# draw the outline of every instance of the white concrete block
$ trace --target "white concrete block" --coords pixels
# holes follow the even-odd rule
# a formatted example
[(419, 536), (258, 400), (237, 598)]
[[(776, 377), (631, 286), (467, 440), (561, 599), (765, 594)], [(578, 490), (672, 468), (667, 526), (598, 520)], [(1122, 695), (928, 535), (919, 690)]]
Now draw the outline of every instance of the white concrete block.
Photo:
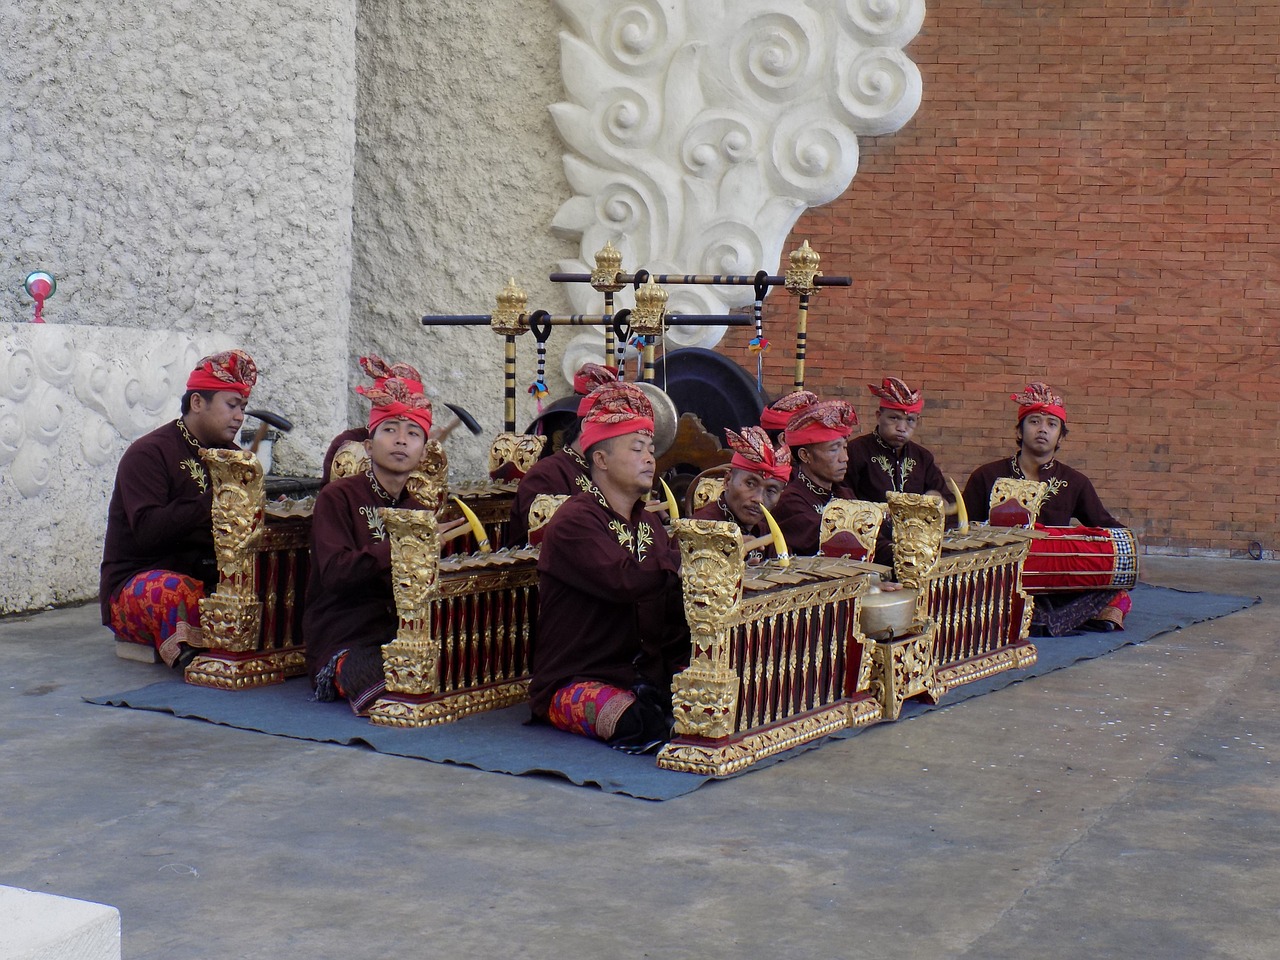
[(110, 906), (0, 885), (0, 956), (8, 960), (121, 960), (121, 930), (119, 910)]

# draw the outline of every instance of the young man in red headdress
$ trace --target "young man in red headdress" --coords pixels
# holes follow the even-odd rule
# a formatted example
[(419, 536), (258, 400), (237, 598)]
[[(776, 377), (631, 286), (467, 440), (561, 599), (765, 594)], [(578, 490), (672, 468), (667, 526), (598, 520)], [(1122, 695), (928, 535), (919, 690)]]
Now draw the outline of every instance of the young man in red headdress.
[(319, 701), (346, 698), (355, 712), (362, 715), (385, 690), (381, 647), (395, 638), (398, 622), (391, 580), (391, 542), (380, 515), (379, 508), (424, 509), (406, 488), (410, 474), (419, 467), (432, 422), (432, 408), (419, 383), (394, 377), (384, 379), (379, 387), (361, 391), (373, 401), (368, 423), (369, 439), (363, 442), (371, 463), (366, 473), (331, 481), (317, 496), (312, 519), (311, 567), (303, 623), (307, 665)]
[[(920, 391), (912, 389), (897, 377), (885, 377), (880, 386), (869, 385), (869, 391), (880, 399), (875, 427), (871, 432), (852, 439), (848, 445), (848, 463), (844, 482), (859, 500), (884, 503), (889, 491), (937, 495), (951, 503), (955, 498), (947, 489), (945, 478), (930, 451), (912, 440), (924, 405)], [(892, 566), (892, 528), (887, 517), (881, 527), (875, 554), (876, 562)]]
[(188, 378), (179, 418), (134, 441), (121, 459), (110, 503), (100, 576), (101, 621), (112, 628), (118, 639), (153, 646), (168, 665), (184, 667), (204, 644), (200, 630), (199, 603), (218, 583), (211, 520), (213, 485), (199, 454), (200, 447), (238, 449), (236, 439), (244, 418), (247, 399), (258, 375), (253, 359), (238, 349), (203, 358)]
[(819, 550), (821, 515), (827, 503), (834, 498), (853, 499), (852, 491), (843, 484), (848, 462), (847, 447), (848, 436), (859, 421), (851, 405), (842, 400), (825, 400), (801, 409), (788, 423), (783, 435), (792, 455), (792, 475), (773, 512), (791, 553), (798, 555), (816, 555)]
[[(969, 518), (975, 522), (989, 519), (991, 491), (997, 478), (1037, 479), (1047, 484), (1047, 495), (1040, 508), (1036, 524), (1051, 527), (1070, 526), (1074, 520), (1087, 527), (1116, 528), (1124, 527), (1104, 506), (1086, 475), (1058, 461), (1057, 454), (1068, 431), (1066, 410), (1062, 398), (1043, 382), (1034, 382), (1026, 386), (1021, 394), (1010, 397), (1019, 404), (1015, 434), (1019, 447), (1012, 456), (987, 463), (975, 470), (968, 480), (963, 495)], [(1132, 606), (1127, 591), (1088, 591), (1090, 592), (1037, 596), (1032, 624), (1034, 631), (1058, 636), (1082, 626), (1103, 630), (1122, 628), (1124, 616)]]
[[(726, 429), (726, 439), (734, 451), (724, 489), (719, 497), (693, 513), (693, 519), (735, 522), (742, 530), (745, 541), (769, 534), (762, 508), (773, 511), (791, 475), (791, 451), (785, 444), (775, 448), (763, 427), (750, 426), (742, 429), (741, 434)], [(752, 549), (744, 559), (749, 565), (758, 565), (768, 554), (765, 549)]]
[[(388, 379), (395, 378), (403, 381), (410, 390), (422, 393), (424, 388), (419, 370), (407, 363), (389, 363), (376, 355), (358, 357), (359, 366), (373, 381), (373, 390), (381, 390)], [(362, 425), (344, 430), (334, 438), (327, 449), (322, 466), (322, 485), (331, 482), (333, 461), (340, 450), (347, 444), (363, 444), (369, 437), (368, 426)], [(428, 439), (444, 440), (458, 425), (460, 421), (456, 419), (444, 428), (437, 428), (435, 434)], [(357, 386), (356, 392), (367, 396), (365, 387)]]
[(547, 526), (538, 564), (540, 605), (530, 690), (532, 714), (561, 729), (599, 739), (616, 746), (644, 750), (669, 739), (672, 723), (670, 695), (671, 677), (689, 662), (689, 634), (681, 597), (678, 548), (644, 508), (654, 479), (653, 412), (648, 398), (632, 384), (616, 383), (597, 388), (593, 405), (583, 423), (581, 440), (591, 471), (592, 486), (563, 503)]
[(771, 440), (777, 441), (781, 433), (786, 427), (791, 418), (804, 409), (818, 402), (818, 395), (806, 390), (799, 390), (786, 394), (763, 409), (760, 418), (760, 425), (767, 433)]
[(585, 363), (574, 376), (574, 393), (581, 397), (574, 422), (565, 432), (561, 449), (539, 460), (519, 482), (513, 501), (508, 536), (511, 545), (523, 545), (528, 539), (528, 512), (538, 494), (555, 495), (572, 495), (588, 488), (590, 481), (589, 467), (579, 440), (582, 419), (591, 408), (595, 389), (618, 381), (617, 368), (593, 363)]

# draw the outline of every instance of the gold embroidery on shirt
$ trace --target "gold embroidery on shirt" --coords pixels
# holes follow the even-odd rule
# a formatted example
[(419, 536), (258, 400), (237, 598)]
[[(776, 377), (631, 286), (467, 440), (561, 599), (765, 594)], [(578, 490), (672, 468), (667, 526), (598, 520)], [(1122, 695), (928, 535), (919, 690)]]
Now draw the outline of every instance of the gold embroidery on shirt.
[(910, 475), (917, 463), (913, 458), (907, 457), (902, 460), (900, 476), (895, 478), (893, 467), (888, 457), (881, 455), (870, 458), (888, 476), (896, 491), (905, 493), (906, 480)]
[(631, 533), (624, 524), (614, 519), (609, 521), (609, 527), (615, 534), (620, 545), (629, 552), (632, 552), (632, 537)]
[(190, 458), (185, 460), (181, 461), (181, 467), (185, 469), (191, 478), (198, 486), (202, 493), (208, 489), (208, 481), (202, 464), (194, 458)]
[(587, 491), (592, 490), (594, 485), (589, 477), (584, 475), (579, 475), (574, 478), (575, 484), (583, 491)]
[(636, 529), (636, 558), (638, 562), (643, 562), (647, 549), (653, 544), (653, 532), (651, 527), (645, 522), (640, 522)]
[(365, 518), (370, 531), (371, 538), (379, 542), (384, 540), (386, 536), (385, 529), (381, 516), (377, 513), (377, 508), (366, 505), (360, 507), (359, 511)]
[(1046, 500), (1054, 496), (1062, 489), (1068, 487), (1069, 481), (1055, 477), (1044, 481), (1047, 485), (1048, 489), (1046, 496)]

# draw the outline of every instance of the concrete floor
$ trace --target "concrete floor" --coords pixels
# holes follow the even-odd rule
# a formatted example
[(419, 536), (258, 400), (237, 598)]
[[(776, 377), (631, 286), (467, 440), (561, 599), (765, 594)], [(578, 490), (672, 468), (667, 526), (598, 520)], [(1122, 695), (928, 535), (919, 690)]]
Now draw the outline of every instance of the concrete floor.
[(658, 958), (1280, 958), (1280, 726), (1276, 645), (1280, 565), (1256, 562), (1144, 558), (1145, 581), (1264, 597), (1261, 605), (920, 718), (889, 726), (663, 804), (609, 795), (549, 778), (520, 778), (251, 733), (158, 714), (86, 705), (79, 698), (142, 686), (163, 669), (118, 660), (92, 606), (0, 621), (0, 883), (115, 905), (122, 913), (125, 958), (563, 958), (576, 956)]

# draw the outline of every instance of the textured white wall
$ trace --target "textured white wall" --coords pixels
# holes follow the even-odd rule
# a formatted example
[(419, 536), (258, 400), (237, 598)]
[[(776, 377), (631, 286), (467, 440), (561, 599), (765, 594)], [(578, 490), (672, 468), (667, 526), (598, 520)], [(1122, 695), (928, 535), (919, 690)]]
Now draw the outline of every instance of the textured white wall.
[[(355, 93), (355, 12), (350, 0), (240, 0), (232, 4), (178, 2), (161, 6), (141, 0), (51, 0), (45, 4), (0, 4), (0, 241), (0, 325), (10, 359), (21, 342), (11, 324), (28, 320), (32, 310), (20, 287), (27, 272), (41, 266), (58, 276), (59, 288), (44, 310), (50, 325), (90, 331), (122, 327), (95, 349), (122, 369), (175, 332), (184, 343), (218, 338), (247, 348), (258, 361), (262, 378), (253, 402), (280, 410), (299, 427), (275, 452), (281, 468), (317, 466), (324, 445), (346, 418), (346, 391), (340, 372), (346, 362), (349, 318)], [(67, 478), (28, 495), (19, 490), (12, 463), (0, 463), (6, 542), (26, 559), (0, 569), (0, 611), (94, 596), (101, 548), (101, 484), (110, 482), (115, 462), (93, 463), (44, 444), (57, 452), (49, 467)], [(11, 396), (19, 370), (7, 373), (10, 405), (26, 403)], [(166, 381), (174, 414), (182, 386)], [(67, 528), (69, 510), (82, 513), (86, 525)], [(16, 422), (26, 431), (38, 418), (25, 413)], [(69, 424), (75, 405), (56, 415)]]
[[(567, 312), (567, 295), (546, 277), (577, 249), (572, 242), (551, 236), (550, 223), (569, 190), (563, 175), (560, 144), (547, 108), (564, 95), (559, 72), (558, 15), (546, 0), (493, 3), (423, 3), (419, 0), (384, 0), (360, 17), (358, 31), (358, 96), (351, 355), (371, 351), (419, 365), (432, 397), (463, 404), (479, 418), (487, 433), (475, 439), (460, 431), (449, 440), (450, 472), (454, 479), (479, 478), (487, 467), (488, 443), (502, 427), (502, 340), (486, 328), (423, 328), (418, 321), (422, 314), (485, 314), (493, 311), (496, 295), (511, 276), (529, 293), (529, 308)], [(522, 430), (537, 412), (526, 390), (534, 376), (536, 350), (531, 334), (518, 338), (518, 427)], [(559, 328), (549, 344), (548, 376), (553, 398), (568, 391), (557, 362), (570, 331)], [(367, 403), (352, 397), (350, 420), (357, 423), (367, 414)], [(353, 361), (347, 367), (354, 379), (359, 373)]]
[[(280, 459), (314, 460), (310, 450), (340, 422), (346, 398), (315, 370), (332, 369), (345, 355), (349, 314), (351, 201), (354, 145), (355, 22), (350, 0), (241, 0), (233, 4), (155, 4), (136, 0), (70, 0), (42, 4), (43, 19), (28, 23), (18, 14), (32, 5), (4, 4), (0, 25), (5, 47), (0, 143), (0, 274), (13, 292), (29, 270), (41, 265), (57, 275), (60, 287), (45, 309), (49, 322), (162, 330), (225, 332), (254, 355), (263, 371), (263, 395), (301, 426)], [(30, 315), (28, 305), (11, 293), (0, 304), (0, 320), (19, 321)]]

